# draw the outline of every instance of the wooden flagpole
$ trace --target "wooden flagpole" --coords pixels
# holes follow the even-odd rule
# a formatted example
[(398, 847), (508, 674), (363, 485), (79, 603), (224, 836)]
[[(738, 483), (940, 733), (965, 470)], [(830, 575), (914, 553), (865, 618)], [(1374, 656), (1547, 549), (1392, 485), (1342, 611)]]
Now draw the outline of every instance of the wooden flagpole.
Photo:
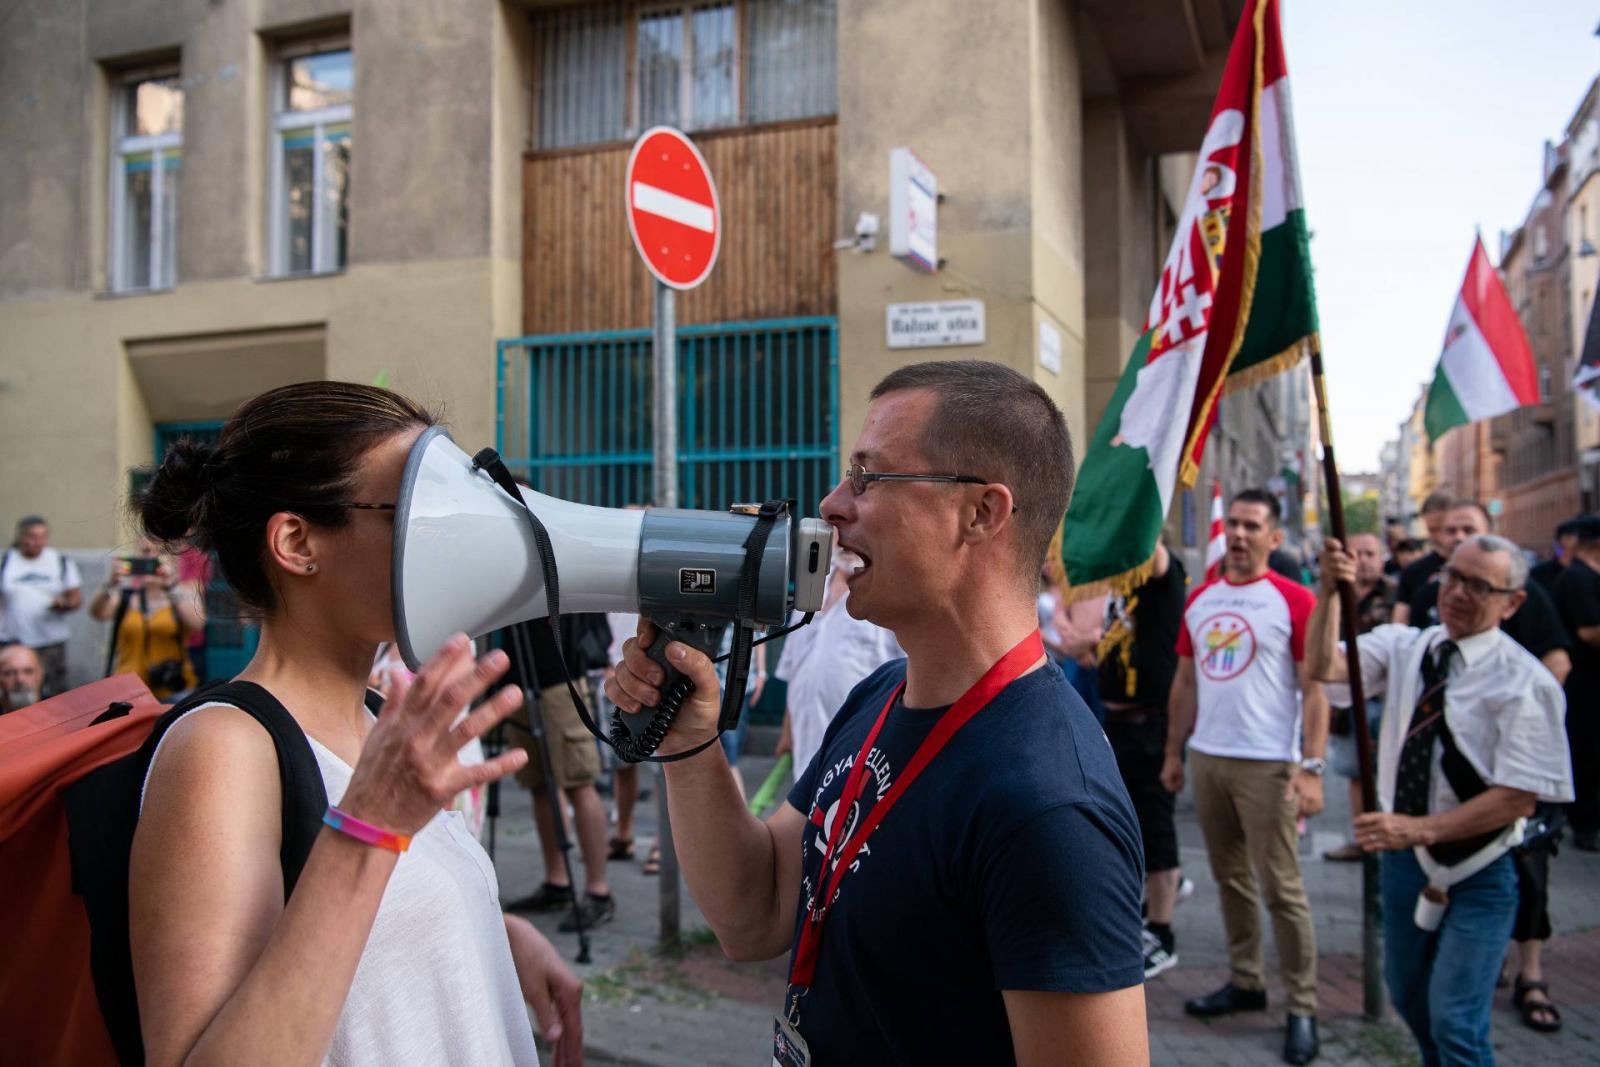
[[(1357, 749), (1362, 812), (1377, 811), (1372, 742), (1369, 732), (1357, 641), (1358, 629), (1356, 590), (1351, 582), (1339, 582), (1338, 591), (1341, 613), (1341, 637), (1345, 644), (1349, 682), (1351, 730)], [(1369, 1022), (1381, 1019), (1384, 1008), (1380, 935), (1381, 921), (1378, 858), (1373, 852), (1363, 856), (1363, 963), (1364, 1013)], [(1322, 443), (1322, 460), (1327, 496), (1329, 534), (1348, 549), (1339, 473), (1335, 458), (1319, 338), (1312, 345), (1310, 364)]]

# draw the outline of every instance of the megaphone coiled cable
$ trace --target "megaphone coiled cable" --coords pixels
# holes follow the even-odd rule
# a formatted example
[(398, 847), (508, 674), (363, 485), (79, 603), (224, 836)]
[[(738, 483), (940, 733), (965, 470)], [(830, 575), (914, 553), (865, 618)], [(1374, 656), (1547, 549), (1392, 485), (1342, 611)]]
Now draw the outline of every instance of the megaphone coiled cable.
[(678, 675), (666, 687), (650, 721), (637, 739), (630, 733), (617, 712), (613, 712), (609, 741), (620, 758), (631, 764), (643, 762), (654, 753), (664, 740), (683, 705), (694, 690), (694, 683), (686, 675)]

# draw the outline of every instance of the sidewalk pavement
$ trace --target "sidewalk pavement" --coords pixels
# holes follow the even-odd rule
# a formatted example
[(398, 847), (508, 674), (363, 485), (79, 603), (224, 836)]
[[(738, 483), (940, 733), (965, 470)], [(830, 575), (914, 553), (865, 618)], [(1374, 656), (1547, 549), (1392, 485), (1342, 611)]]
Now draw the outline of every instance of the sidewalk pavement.
[[(586, 983), (584, 1020), (589, 1065), (744, 1067), (770, 1062), (772, 1020), (783, 994), (786, 959), (742, 965), (726, 960), (684, 888), (679, 950), (659, 953), (659, 878), (643, 875), (639, 866), (655, 833), (659, 780), (647, 769), (643, 778), (653, 793), (636, 814), (636, 859), (608, 864), (608, 876), (618, 904), (617, 919), (591, 932), (592, 964), (573, 966)], [(1268, 948), (1269, 1011), (1206, 1023), (1184, 1015), (1181, 1004), (1224, 983), (1229, 972), (1216, 892), (1188, 794), (1178, 800), (1178, 830), (1185, 873), (1197, 883), (1194, 897), (1180, 906), (1175, 919), (1180, 965), (1146, 986), (1152, 1062), (1157, 1065), (1244, 1067), (1281, 1064), (1283, 1001), (1274, 952)], [(1327, 813), (1311, 821), (1301, 858), (1316, 921), (1319, 950), (1321, 1065), (1412, 1065), (1418, 1062), (1410, 1035), (1392, 1015), (1380, 1025), (1362, 1020), (1360, 864), (1322, 861), (1321, 853), (1343, 841), (1348, 811), (1343, 780), (1329, 780)], [(1568, 842), (1551, 866), (1552, 916), (1557, 935), (1545, 951), (1546, 976), (1567, 1025), (1556, 1035), (1541, 1035), (1522, 1026), (1505, 990), (1496, 996), (1493, 1038), (1501, 1067), (1534, 1067), (1552, 1061), (1600, 1063), (1600, 857), (1573, 850)], [(542, 878), (527, 794), (510, 783), (503, 787), (495, 857), (504, 899), (526, 896)], [(556, 931), (563, 914), (530, 915), (570, 961), (577, 951), (575, 935)], [(740, 764), (752, 792), (773, 766), (773, 760), (747, 755)]]

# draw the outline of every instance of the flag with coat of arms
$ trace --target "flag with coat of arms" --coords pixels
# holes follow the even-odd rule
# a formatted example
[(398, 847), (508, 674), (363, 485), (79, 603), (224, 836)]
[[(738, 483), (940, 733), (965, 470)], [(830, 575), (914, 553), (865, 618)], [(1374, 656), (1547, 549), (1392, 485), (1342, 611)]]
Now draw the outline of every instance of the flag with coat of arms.
[(1287, 70), (1280, 31), (1278, 0), (1251, 0), (1237, 29), (1174, 236), (1140, 336), (1087, 451), (1062, 530), (1062, 559), (1072, 598), (1132, 590), (1148, 578), (1154, 550), (1176, 489), (1193, 486), (1220, 395), (1291, 368), (1312, 350), (1318, 329), (1306, 224), (1295, 152)]

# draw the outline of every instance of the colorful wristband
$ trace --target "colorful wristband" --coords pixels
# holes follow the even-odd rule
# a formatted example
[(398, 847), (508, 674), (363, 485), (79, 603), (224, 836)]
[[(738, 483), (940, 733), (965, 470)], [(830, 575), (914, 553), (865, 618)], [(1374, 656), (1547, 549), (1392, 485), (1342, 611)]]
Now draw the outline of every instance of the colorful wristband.
[(323, 821), (326, 825), (363, 843), (387, 849), (399, 853), (407, 850), (411, 841), (411, 836), (392, 833), (357, 819), (330, 806), (324, 816)]

